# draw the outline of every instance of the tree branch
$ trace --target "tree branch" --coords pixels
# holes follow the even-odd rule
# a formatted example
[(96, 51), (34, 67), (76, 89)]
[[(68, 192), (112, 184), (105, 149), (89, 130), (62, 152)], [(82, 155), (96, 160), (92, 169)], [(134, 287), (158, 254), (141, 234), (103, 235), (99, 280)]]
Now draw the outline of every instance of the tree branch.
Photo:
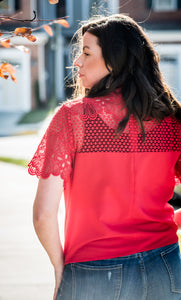
[(33, 10), (34, 17), (31, 19), (20, 19), (12, 17), (6, 16), (0, 16), (0, 20), (3, 20), (1, 21), (5, 20), (5, 21), (9, 20), (23, 22), (32, 22), (38, 19), (35, 18), (37, 18), (36, 13), (37, 12)]

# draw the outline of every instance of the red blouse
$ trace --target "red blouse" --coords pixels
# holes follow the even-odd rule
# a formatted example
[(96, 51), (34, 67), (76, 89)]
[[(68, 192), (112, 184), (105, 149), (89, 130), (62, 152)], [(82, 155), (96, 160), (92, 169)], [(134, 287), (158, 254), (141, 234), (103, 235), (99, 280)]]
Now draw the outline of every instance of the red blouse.
[(64, 103), (58, 110), (52, 120), (33, 158), (29, 164), (29, 173), (46, 178), (51, 174), (61, 176), (64, 181), (65, 217), (65, 242), (64, 247), (65, 263), (113, 258), (150, 250), (177, 242), (177, 227), (173, 219), (174, 213), (173, 209), (168, 203), (173, 194), (175, 183), (179, 183), (181, 178), (181, 122), (169, 117), (165, 118), (160, 124), (156, 120), (145, 121), (146, 141), (142, 141), (142, 134), (134, 117), (131, 117), (124, 131), (119, 137), (115, 137), (115, 131), (119, 122), (126, 115), (126, 109), (120, 93), (116, 91), (107, 96), (95, 98), (85, 98)]

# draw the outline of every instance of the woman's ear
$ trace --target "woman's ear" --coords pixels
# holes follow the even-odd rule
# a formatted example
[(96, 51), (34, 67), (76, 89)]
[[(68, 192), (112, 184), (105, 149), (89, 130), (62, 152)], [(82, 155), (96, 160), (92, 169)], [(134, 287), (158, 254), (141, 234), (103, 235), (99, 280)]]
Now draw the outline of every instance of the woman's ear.
[(105, 86), (106, 89), (109, 89), (113, 81), (113, 74), (111, 71), (107, 80), (107, 82)]
[(108, 70), (111, 74), (112, 70), (112, 67), (110, 65), (106, 64), (107, 71)]

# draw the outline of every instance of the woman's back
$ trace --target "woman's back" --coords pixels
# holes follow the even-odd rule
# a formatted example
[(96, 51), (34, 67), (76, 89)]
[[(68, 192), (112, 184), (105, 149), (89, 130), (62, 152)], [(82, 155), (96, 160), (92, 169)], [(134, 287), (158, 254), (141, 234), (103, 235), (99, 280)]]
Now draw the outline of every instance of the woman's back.
[[(121, 118), (125, 116), (126, 112), (120, 91), (118, 90), (110, 95), (66, 102), (58, 111), (53, 119), (41, 144), (46, 146), (46, 140), (49, 141), (49, 151), (42, 151), (42, 147), (37, 155), (39, 163), (42, 162), (39, 171), (32, 171), (47, 175), (47, 171), (53, 173), (58, 169), (60, 174), (64, 173), (65, 188), (64, 192), (66, 209), (65, 230), (65, 244), (64, 249), (65, 263), (103, 259), (124, 256), (165, 246), (177, 242), (176, 232), (177, 228), (173, 220), (173, 208), (167, 203), (172, 196), (175, 183), (175, 176), (179, 176), (180, 168), (178, 160), (181, 152), (180, 127), (180, 122), (168, 116), (160, 123), (154, 120), (144, 121), (146, 136), (145, 142), (138, 124), (132, 114), (125, 129), (120, 136), (116, 136), (116, 129)], [(32, 160), (32, 167), (37, 164)], [(52, 140), (50, 145), (50, 135)]]
[[(55, 291), (53, 300), (58, 299), (92, 300), (111, 299), (127, 300), (140, 299), (172, 299), (179, 300), (181, 291), (181, 263), (178, 246), (177, 227), (181, 222), (168, 202), (173, 195), (175, 180), (180, 183), (181, 175), (181, 138), (181, 106), (164, 81), (159, 68), (159, 57), (142, 28), (131, 18), (125, 15), (119, 14), (106, 17), (95, 18), (85, 23), (78, 32), (78, 50), (74, 64), (77, 69), (73, 78), (75, 89), (73, 98), (80, 99), (65, 102), (55, 115), (40, 144), (29, 166), (29, 173), (41, 176), (34, 204), (34, 225), (41, 242), (48, 254), (55, 270)], [(64, 252), (62, 249), (59, 235), (57, 215), (62, 190), (64, 190), (65, 206), (65, 235)]]

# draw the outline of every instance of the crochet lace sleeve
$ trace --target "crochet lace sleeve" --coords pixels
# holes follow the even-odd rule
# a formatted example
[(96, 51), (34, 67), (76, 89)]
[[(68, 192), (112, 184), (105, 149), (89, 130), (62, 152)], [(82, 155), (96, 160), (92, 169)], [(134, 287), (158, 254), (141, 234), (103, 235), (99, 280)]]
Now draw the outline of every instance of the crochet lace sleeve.
[(180, 155), (179, 159), (178, 159), (176, 164), (175, 167), (175, 183), (176, 185), (181, 184), (181, 155)]
[(64, 104), (59, 109), (54, 116), (43, 137), (34, 155), (28, 166), (28, 170), (29, 174), (44, 178), (48, 178), (50, 174), (57, 176), (60, 175), (63, 180), (67, 180), (71, 173), (72, 168), (72, 164), (74, 152), (74, 145), (70, 119), (69, 110)]

